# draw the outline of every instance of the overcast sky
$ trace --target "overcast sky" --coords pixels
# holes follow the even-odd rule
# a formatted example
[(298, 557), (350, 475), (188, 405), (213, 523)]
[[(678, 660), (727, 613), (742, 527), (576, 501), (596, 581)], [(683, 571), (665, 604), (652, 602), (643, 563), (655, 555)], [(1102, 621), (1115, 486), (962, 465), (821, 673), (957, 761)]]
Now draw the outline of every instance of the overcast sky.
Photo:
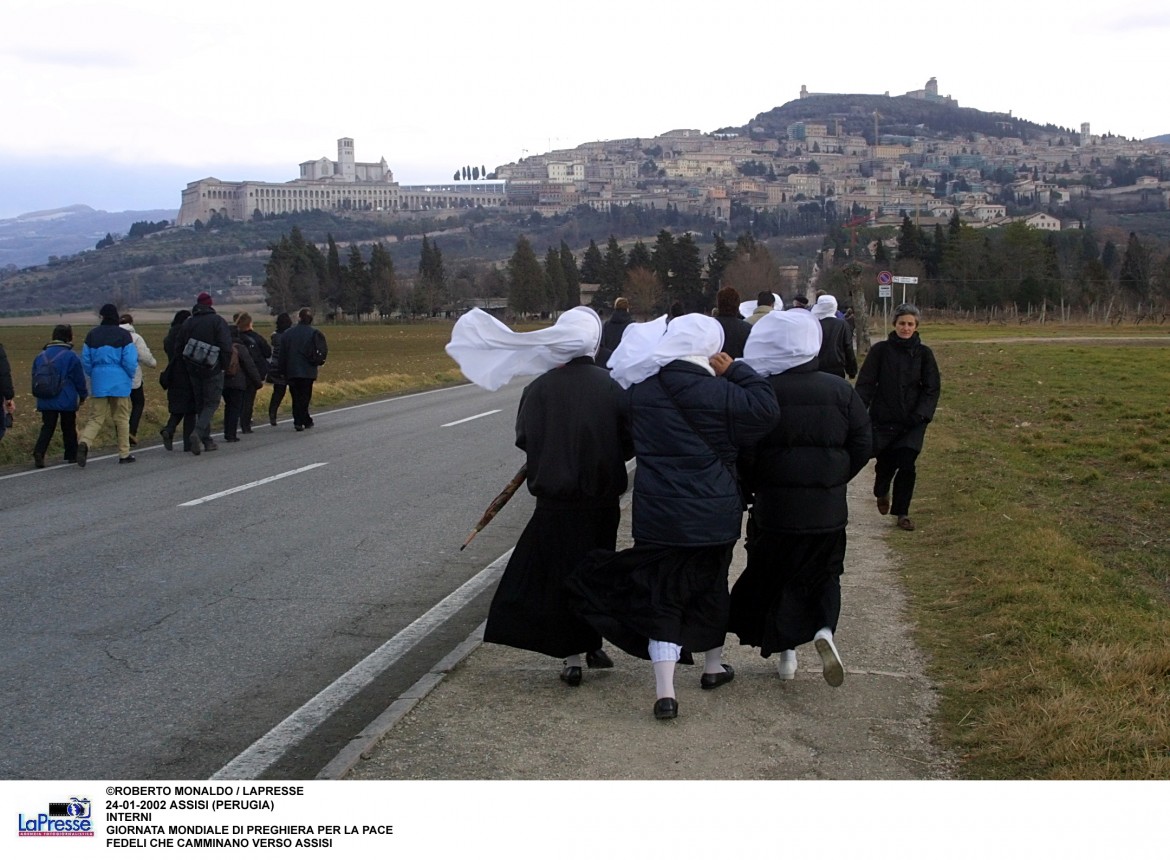
[(325, 156), (335, 160), (337, 137), (353, 137), (358, 161), (387, 160), (399, 183), (447, 182), (462, 164), (495, 167), (531, 154), (603, 139), (652, 136), (671, 129), (737, 126), (798, 96), (802, 83), (814, 92), (902, 93), (922, 88), (930, 76), (964, 107), (1007, 112), (1031, 121), (1141, 138), (1170, 133), (1170, 113), (1162, 96), (1170, 31), (1170, 3), (1160, 0), (1064, 5), (1023, 0), (920, 6), (843, 0), (797, 4), (744, 0), (731, 4), (596, 0), (588, 5), (505, 0), (477, 7), (461, 2), (293, 4), (271, 0), (199, 0), (182, 4), (143, 0), (12, 0), (5, 8), (0, 40), (0, 218), (82, 202), (102, 210), (178, 209), (182, 186), (195, 179), (286, 181), (297, 177), (299, 162)]

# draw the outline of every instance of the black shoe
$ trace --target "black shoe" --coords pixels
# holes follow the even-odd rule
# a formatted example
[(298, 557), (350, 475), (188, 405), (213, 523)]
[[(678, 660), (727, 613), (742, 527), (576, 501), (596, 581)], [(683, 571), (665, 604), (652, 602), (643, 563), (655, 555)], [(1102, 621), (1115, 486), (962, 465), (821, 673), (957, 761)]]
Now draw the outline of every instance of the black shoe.
[(190, 438), (190, 450), (192, 454), (197, 456), (201, 454), (203, 449), (202, 444), (202, 440), (197, 435), (193, 434)]
[(565, 666), (560, 673), (560, 679), (571, 687), (575, 687), (580, 686), (582, 679), (582, 670), (580, 666)]
[(132, 446), (137, 446), (138, 442), (137, 436), (132, 433), (129, 437), (129, 444)]
[(64, 458), (62, 462), (69, 464), (77, 464), (77, 457), (72, 458)]
[(298, 432), (304, 431), (305, 427), (303, 425), (299, 424), (294, 424), (294, 430)]
[(241, 428), (241, 433), (244, 434), (252, 434), (253, 430), (250, 428)]
[(707, 690), (714, 689), (724, 684), (728, 683), (734, 679), (734, 670), (732, 666), (728, 664), (722, 664), (724, 671), (719, 673), (703, 673), (700, 678), (701, 688)]
[(680, 656), (678, 662), (679, 665), (695, 665), (693, 654), (688, 649), (682, 648), (680, 652)]
[(173, 451), (173, 431), (166, 427), (163, 427), (160, 431), (160, 436), (162, 437), (164, 448), (168, 451)]
[(278, 422), (275, 415), (269, 415), (269, 422), (270, 426), (277, 426)]
[(36, 468), (45, 468), (44, 454), (34, 451), (33, 454), (34, 464)]
[(655, 718), (662, 720), (669, 719), (675, 719), (678, 715), (678, 703), (676, 699), (672, 698), (661, 698), (656, 701), (654, 705), (653, 711)]
[(586, 663), (589, 668), (594, 669), (604, 669), (613, 668), (614, 664), (612, 660), (604, 650), (599, 648), (598, 650), (592, 651), (586, 653)]
[(77, 459), (77, 463), (79, 467), (84, 468), (86, 465), (88, 453), (88, 444), (83, 441), (78, 441)]
[(225, 436), (224, 439), (225, 442), (238, 442), (241, 440), (236, 436), (230, 436), (232, 437)]
[(202, 441), (202, 447), (204, 451), (214, 451), (218, 449), (218, 444), (209, 438)]
[(119, 464), (128, 464), (136, 462), (136, 458), (132, 454), (123, 458), (119, 458)]

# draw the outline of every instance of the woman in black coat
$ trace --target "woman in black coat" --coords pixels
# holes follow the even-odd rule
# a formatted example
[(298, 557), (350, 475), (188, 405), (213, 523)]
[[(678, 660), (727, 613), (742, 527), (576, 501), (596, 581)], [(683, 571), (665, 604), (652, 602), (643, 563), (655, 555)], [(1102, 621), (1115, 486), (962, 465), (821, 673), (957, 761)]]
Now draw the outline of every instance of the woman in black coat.
[(926, 426), (933, 418), (940, 394), (941, 382), (938, 366), (932, 351), (922, 343), (918, 332), (919, 310), (914, 304), (898, 305), (894, 312), (894, 329), (885, 341), (872, 345), (857, 378), (856, 390), (868, 407), (873, 426), (874, 450), (876, 458), (874, 492), (879, 512), (883, 515), (893, 513), (900, 529), (911, 531), (916, 527), (908, 514), (916, 479), (915, 462), (924, 442)]
[(275, 323), (276, 327), (271, 339), (271, 349), (268, 378), (273, 387), (268, 408), (269, 422), (271, 426), (277, 426), (277, 416), (279, 408), (287, 390), (287, 380), (279, 368), (282, 336), (292, 325), (291, 316), (286, 312), (282, 312), (277, 317)]
[(166, 451), (173, 451), (173, 435), (181, 421), (183, 425), (182, 448), (184, 452), (190, 451), (190, 437), (194, 431), (196, 415), (196, 404), (182, 355), (183, 344), (177, 343), (179, 329), (192, 313), (184, 308), (176, 313), (163, 343), (164, 351), (168, 359), (168, 364), (162, 374), (161, 381), (165, 381), (169, 416), (166, 424), (160, 431)]
[(803, 309), (770, 313), (754, 325), (746, 347), (745, 361), (767, 375), (780, 407), (780, 423), (753, 448), (742, 453), (738, 464), (745, 486), (755, 495), (748, 526), (747, 567), (732, 588), (729, 630), (737, 634), (742, 644), (758, 646), (763, 657), (780, 652), (779, 675), (787, 681), (796, 676), (796, 647), (812, 641), (821, 657), (823, 677), (833, 687), (844, 682), (844, 670), (834, 639), (841, 608), (840, 578), (844, 571), (848, 513), (847, 486), (868, 462), (871, 448), (870, 420), (863, 402), (847, 381), (817, 369), (823, 328)]

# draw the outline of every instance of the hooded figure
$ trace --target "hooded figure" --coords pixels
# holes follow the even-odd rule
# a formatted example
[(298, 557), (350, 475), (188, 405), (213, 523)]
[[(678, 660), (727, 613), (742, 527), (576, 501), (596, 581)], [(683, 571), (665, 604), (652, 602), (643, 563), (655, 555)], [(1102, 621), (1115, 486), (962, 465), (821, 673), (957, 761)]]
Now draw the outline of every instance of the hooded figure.
[(848, 483), (869, 461), (871, 444), (870, 423), (864, 404), (847, 381), (817, 370), (821, 339), (820, 325), (813, 315), (799, 310), (769, 314), (754, 325), (744, 358), (766, 375), (780, 407), (780, 420), (773, 429), (740, 458), (741, 476), (754, 498), (748, 525), (747, 566), (732, 590), (729, 629), (737, 634), (742, 644), (759, 646), (763, 657), (781, 651), (780, 678), (793, 679), (796, 669), (796, 647), (812, 641), (821, 659), (824, 679), (834, 687), (844, 682), (844, 670), (834, 639), (841, 608), (840, 578), (845, 557)]
[(459, 318), (446, 349), (469, 379), (487, 390), (496, 390), (518, 375), (541, 374), (523, 390), (517, 411), (515, 445), (526, 453), (527, 490), (536, 498), (535, 510), (513, 552), (492, 601), (483, 640), (565, 659), (560, 679), (572, 687), (581, 684), (583, 659), (590, 668), (608, 668), (614, 664), (602, 649), (601, 636), (570, 609), (563, 581), (588, 552), (599, 549), (614, 551), (620, 514), (619, 499), (627, 487), (626, 461), (632, 454), (623, 394), (617, 383), (594, 362), (603, 326), (594, 310), (581, 306), (563, 313), (553, 326), (533, 332), (514, 332), (484, 311), (475, 310)]
[(836, 298), (827, 294), (819, 297), (811, 310), (812, 316), (820, 322), (823, 334), (821, 349), (818, 355), (819, 369), (843, 378), (847, 376), (851, 379), (856, 377), (858, 368), (856, 357), (848, 324), (836, 316), (838, 306)]
[(727, 572), (733, 546), (739, 536), (744, 506), (735, 467), (738, 451), (764, 435), (779, 416), (775, 399), (767, 382), (748, 365), (722, 352), (723, 329), (717, 320), (703, 314), (687, 314), (669, 321), (656, 321), (639, 330), (629, 329), (611, 361), (614, 376), (628, 391), (637, 468), (632, 509), (634, 546), (619, 553), (594, 552), (569, 580), (580, 612), (609, 640), (631, 654), (653, 662), (657, 698), (652, 712), (661, 720), (678, 716), (673, 671), (683, 649), (706, 652), (701, 687), (711, 690), (733, 679), (732, 668), (721, 662), (728, 612)]

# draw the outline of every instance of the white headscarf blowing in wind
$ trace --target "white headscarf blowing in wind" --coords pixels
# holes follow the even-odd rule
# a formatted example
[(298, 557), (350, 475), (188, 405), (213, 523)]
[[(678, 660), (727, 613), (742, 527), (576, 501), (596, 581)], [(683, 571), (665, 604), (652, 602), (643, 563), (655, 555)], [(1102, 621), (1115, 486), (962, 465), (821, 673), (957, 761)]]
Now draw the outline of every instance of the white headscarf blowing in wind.
[(754, 324), (745, 346), (743, 360), (762, 376), (772, 376), (806, 363), (819, 355), (822, 339), (822, 329), (818, 320), (802, 309), (768, 313)]
[(476, 308), (460, 317), (455, 324), (446, 351), (457, 363), (465, 376), (476, 385), (491, 391), (497, 390), (517, 376), (541, 374), (581, 356), (594, 356), (600, 343), (602, 323), (597, 313), (589, 307), (579, 306), (564, 312), (551, 327), (531, 332), (515, 332), (483, 310)]
[(622, 340), (610, 360), (611, 376), (625, 389), (656, 374), (660, 368), (677, 359), (692, 359), (711, 370), (708, 359), (722, 350), (724, 335), (723, 327), (709, 315), (692, 313), (677, 317), (667, 324), (664, 317), (647, 323), (628, 326)]

